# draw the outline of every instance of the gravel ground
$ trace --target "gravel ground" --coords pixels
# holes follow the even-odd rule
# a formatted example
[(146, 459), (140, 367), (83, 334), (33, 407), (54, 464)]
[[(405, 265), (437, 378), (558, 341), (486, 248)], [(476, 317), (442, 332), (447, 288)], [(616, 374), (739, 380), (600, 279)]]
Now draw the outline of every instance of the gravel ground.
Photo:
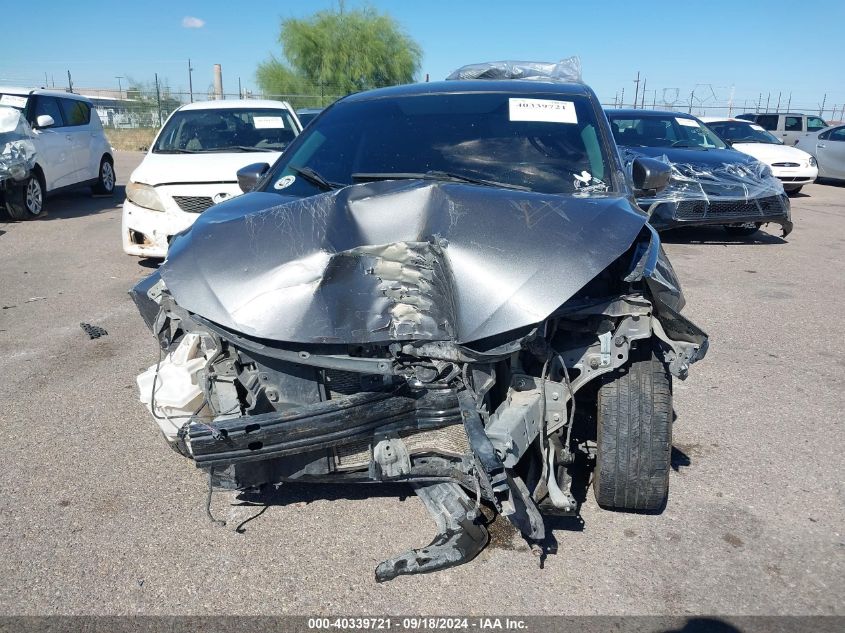
[[(559, 547), (543, 568), (506, 526), (497, 524), (493, 542), (474, 562), (448, 571), (375, 584), (372, 569), (386, 556), (429, 542), (434, 529), (420, 502), (403, 487), (283, 486), (265, 510), (223, 493), (215, 494), (214, 511), (229, 521), (227, 529), (211, 525), (203, 513), (207, 481), (192, 464), (168, 449), (137, 397), (134, 377), (156, 360), (156, 346), (125, 291), (156, 265), (123, 255), (119, 235), (122, 186), (114, 199), (93, 199), (82, 191), (49, 199), (49, 215), (41, 221), (0, 224), (0, 447), (4, 456), (0, 500), (0, 614), (484, 614), (845, 614), (843, 443), (845, 343), (832, 324), (845, 310), (845, 187), (813, 184), (792, 200), (795, 229), (786, 241), (763, 231), (754, 239), (729, 239), (718, 229), (673, 233), (663, 239), (688, 296), (686, 314), (711, 334), (711, 350), (685, 383), (675, 382), (674, 468), (668, 508), (659, 516), (604, 512), (587, 496), (580, 518), (551, 524)], [(116, 163), (121, 185), (143, 154), (119, 152)], [(79, 326), (82, 321), (106, 328), (109, 335), (90, 341)]]

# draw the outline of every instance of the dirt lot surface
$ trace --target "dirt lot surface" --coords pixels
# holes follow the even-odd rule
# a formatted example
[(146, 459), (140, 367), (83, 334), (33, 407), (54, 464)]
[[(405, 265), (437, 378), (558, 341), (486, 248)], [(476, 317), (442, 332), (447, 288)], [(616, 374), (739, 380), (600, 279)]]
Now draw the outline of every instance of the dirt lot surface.
[[(686, 314), (711, 334), (711, 352), (675, 390), (674, 470), (668, 507), (659, 517), (600, 511), (589, 493), (579, 520), (552, 522), (558, 549), (543, 568), (506, 526), (497, 523), (492, 544), (472, 563), (440, 573), (375, 584), (372, 569), (386, 556), (429, 542), (434, 529), (420, 501), (402, 487), (376, 488), (283, 485), (266, 509), (222, 493), (214, 495), (214, 511), (229, 522), (227, 529), (213, 526), (204, 515), (206, 480), (192, 464), (169, 449), (137, 398), (135, 376), (156, 360), (156, 346), (126, 292), (157, 264), (123, 255), (119, 244), (122, 186), (114, 199), (93, 199), (84, 191), (48, 199), (49, 215), (41, 221), (0, 224), (0, 452), (4, 457), (0, 501), (0, 611), (4, 614), (219, 614), (460, 614), (487, 613), (845, 614), (845, 489), (843, 485), (843, 411), (845, 407), (845, 338), (836, 325), (845, 313), (845, 186), (811, 185), (793, 200), (794, 233), (785, 240), (765, 231), (750, 239), (730, 239), (719, 229), (666, 234), (666, 247), (683, 283), (688, 303)], [(116, 165), (121, 185), (143, 155), (119, 152)], [(108, 335), (91, 341), (79, 326), (84, 321), (107, 329)]]

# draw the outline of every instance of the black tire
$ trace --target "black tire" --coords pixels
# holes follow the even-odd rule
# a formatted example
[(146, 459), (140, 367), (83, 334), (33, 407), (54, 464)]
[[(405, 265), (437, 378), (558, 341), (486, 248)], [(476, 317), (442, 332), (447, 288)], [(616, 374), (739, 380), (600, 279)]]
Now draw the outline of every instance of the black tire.
[(785, 190), (788, 196), (793, 196), (798, 194), (801, 190), (803, 186), (803, 185), (796, 188)]
[(34, 219), (44, 215), (44, 186), (37, 174), (33, 173), (18, 186), (13, 186), (6, 194), (6, 206), (9, 216), (14, 220), (25, 220)]
[(756, 233), (759, 229), (762, 223), (748, 223), (744, 225), (726, 226), (723, 227), (728, 234), (736, 236), (750, 236)]
[(664, 507), (668, 496), (669, 474), (671, 464), (672, 418), (673, 418), (671, 377), (665, 364), (659, 360), (652, 350), (651, 341), (643, 340), (630, 354), (628, 364), (606, 377), (599, 390), (597, 404), (597, 459), (593, 482), (594, 494), (599, 505), (606, 509), (636, 511), (658, 511)]
[(98, 174), (98, 180), (96, 184), (92, 185), (92, 193), (96, 195), (113, 195), (116, 182), (116, 176), (112, 159), (105, 155), (101, 161)]

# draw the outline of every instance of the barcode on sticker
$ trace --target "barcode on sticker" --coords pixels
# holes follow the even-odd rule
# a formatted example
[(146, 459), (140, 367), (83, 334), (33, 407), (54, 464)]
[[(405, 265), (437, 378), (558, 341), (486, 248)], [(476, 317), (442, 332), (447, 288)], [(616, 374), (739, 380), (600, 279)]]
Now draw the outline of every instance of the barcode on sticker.
[(695, 120), (681, 117), (675, 117), (675, 119), (680, 125), (690, 127), (696, 127), (696, 128), (700, 127), (699, 123)]
[(284, 122), (282, 116), (255, 116), (253, 119), (254, 129), (273, 129), (284, 128)]
[(556, 123), (578, 123), (574, 102), (545, 99), (509, 98), (509, 121), (549, 122)]

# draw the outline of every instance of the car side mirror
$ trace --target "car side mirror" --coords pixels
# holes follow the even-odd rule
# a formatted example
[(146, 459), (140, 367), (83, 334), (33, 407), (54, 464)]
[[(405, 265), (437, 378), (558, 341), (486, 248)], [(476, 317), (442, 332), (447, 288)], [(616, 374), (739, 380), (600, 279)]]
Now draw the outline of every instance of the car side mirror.
[(671, 176), (671, 169), (670, 165), (652, 158), (640, 157), (634, 160), (632, 166), (632, 178), (635, 190), (635, 196), (647, 196), (658, 192), (664, 189), (668, 186)]
[(36, 119), (36, 128), (40, 129), (52, 127), (56, 124), (52, 116), (48, 115), (39, 115)]
[(252, 191), (255, 186), (267, 171), (269, 170), (270, 166), (268, 163), (253, 163), (242, 168), (237, 171), (237, 181), (242, 192), (246, 193)]

